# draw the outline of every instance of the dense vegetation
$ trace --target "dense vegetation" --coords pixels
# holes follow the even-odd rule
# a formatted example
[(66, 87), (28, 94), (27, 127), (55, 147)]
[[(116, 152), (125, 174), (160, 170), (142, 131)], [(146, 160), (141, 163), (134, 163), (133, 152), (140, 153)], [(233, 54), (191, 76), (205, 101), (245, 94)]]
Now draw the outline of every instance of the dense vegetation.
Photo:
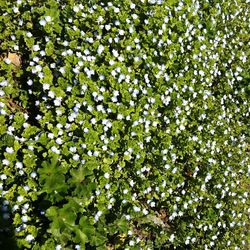
[(29, 0), (0, 0), (0, 188), (1, 200), (0, 249), (180, 249), (249, 249), (249, 200), (248, 196), (250, 167), (249, 149), (250, 77), (250, 20), (248, 0), (157, 0), (92, 1), (54, 0), (43, 1)]

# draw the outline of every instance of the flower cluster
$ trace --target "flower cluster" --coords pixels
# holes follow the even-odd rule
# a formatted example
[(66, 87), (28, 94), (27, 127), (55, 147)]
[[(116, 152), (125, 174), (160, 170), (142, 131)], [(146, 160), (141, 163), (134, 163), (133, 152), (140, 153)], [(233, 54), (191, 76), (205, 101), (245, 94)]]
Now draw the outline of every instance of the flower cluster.
[(22, 58), (20, 67), (15, 66), (8, 57), (0, 61), (1, 72), (0, 81), (0, 192), (2, 204), (0, 213), (4, 222), (4, 230), (8, 230), (8, 222), (12, 222), (18, 247), (28, 249), (84, 249), (89, 246), (95, 249), (115, 248), (130, 249), (226, 249), (243, 249), (249, 243), (245, 230), (249, 225), (249, 202), (247, 188), (250, 171), (249, 140), (250, 89), (249, 84), (249, 7), (246, 1), (194, 1), (130, 0), (109, 2), (96, 0), (83, 3), (68, 1), (51, 0), (44, 6), (33, 1), (18, 1), (2, 6), (1, 51), (14, 51)]

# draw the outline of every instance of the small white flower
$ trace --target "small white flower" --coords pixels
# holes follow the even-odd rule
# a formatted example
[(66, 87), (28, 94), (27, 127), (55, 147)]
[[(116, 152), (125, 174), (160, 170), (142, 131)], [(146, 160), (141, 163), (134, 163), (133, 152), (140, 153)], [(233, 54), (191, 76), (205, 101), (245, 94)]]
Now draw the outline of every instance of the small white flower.
[(134, 41), (135, 43), (139, 43), (141, 41), (137, 38), (135, 38)]
[(62, 74), (65, 73), (65, 68), (63, 67), (62, 66), (59, 70)]
[(134, 246), (135, 242), (132, 240), (130, 240), (129, 243), (130, 246)]
[(3, 174), (0, 176), (1, 180), (6, 180), (7, 178), (8, 177), (4, 174)]
[(108, 23), (108, 25), (105, 25), (105, 29), (108, 31), (109, 31), (111, 27)]
[(14, 149), (11, 147), (6, 147), (6, 152), (10, 154), (14, 153)]
[(135, 183), (134, 182), (132, 179), (129, 183), (131, 187), (132, 186), (133, 187)]
[(17, 199), (18, 202), (22, 202), (24, 198), (22, 197), (24, 196), (18, 196)]
[(60, 154), (60, 150), (59, 150), (54, 146), (52, 146), (51, 149), (51, 151), (57, 154)]
[(76, 152), (76, 147), (71, 147), (69, 148), (70, 152)]
[(102, 22), (104, 20), (102, 16), (99, 16), (97, 20), (98, 23)]
[(61, 138), (57, 138), (56, 141), (57, 144), (61, 145), (63, 142)]
[(50, 86), (50, 85), (46, 83), (44, 84), (43, 85), (43, 90), (49, 90)]
[(23, 168), (23, 164), (20, 162), (16, 162), (16, 166), (18, 169), (22, 169)]
[(33, 45), (32, 49), (35, 51), (39, 51), (40, 50), (40, 46), (38, 45)]
[(129, 193), (128, 192), (128, 190), (126, 189), (122, 192), (125, 194)]
[(33, 172), (29, 175), (33, 178), (35, 178), (37, 175), (37, 173)]
[(26, 236), (26, 241), (29, 242), (33, 241), (34, 239), (34, 237), (30, 234)]
[(175, 235), (173, 234), (171, 234), (169, 241), (172, 242), (174, 241)]
[(9, 58), (5, 58), (7, 59), (4, 59), (4, 62), (7, 64), (11, 64), (11, 60)]
[(74, 6), (73, 8), (74, 12), (77, 12), (75, 13), (79, 12), (80, 8), (78, 6)]
[(21, 220), (22, 218), (22, 222), (26, 223), (28, 220), (28, 216), (24, 215), (26, 216), (22, 216)]
[(28, 85), (31, 86), (33, 85), (33, 82), (30, 78), (27, 82)]
[(43, 19), (42, 18), (39, 22), (39, 23), (41, 26), (45, 26), (46, 25), (46, 21)]
[(138, 17), (138, 15), (136, 14), (132, 14), (132, 18), (135, 19), (139, 18)]
[(107, 180), (110, 176), (109, 173), (105, 173), (104, 176)]
[(102, 211), (98, 211), (97, 214), (98, 218), (99, 217), (102, 215)]
[(134, 206), (133, 208), (135, 212), (140, 212), (141, 211), (140, 207)]
[(55, 93), (53, 91), (49, 91), (48, 94), (49, 97), (54, 98), (55, 97)]
[(180, 130), (185, 130), (185, 127), (182, 123), (180, 126)]
[(74, 154), (76, 155), (73, 155), (73, 160), (78, 161), (80, 157), (78, 154)]
[(62, 248), (62, 246), (60, 245), (56, 245), (55, 250), (61, 250)]
[(81, 249), (80, 245), (76, 245), (75, 248), (76, 250), (80, 250)]
[(215, 208), (216, 207), (218, 209), (222, 207), (222, 205), (223, 204), (220, 203), (216, 204)]
[(56, 99), (55, 101), (54, 99), (54, 105), (56, 106), (60, 106), (61, 104), (61, 99), (57, 98)]
[(89, 121), (93, 124), (97, 124), (95, 123), (97, 122), (95, 118), (93, 118)]
[(9, 165), (10, 161), (9, 163), (9, 160), (5, 159), (4, 158), (2, 162), (4, 166), (5, 165)]
[(44, 17), (46, 21), (47, 22), (51, 22), (51, 20), (52, 20), (50, 16), (46, 16)]
[(99, 45), (98, 50), (97, 48), (97, 53), (100, 55), (104, 50), (104, 46), (103, 45)]
[(131, 9), (135, 9), (135, 4), (133, 3), (131, 3), (130, 6)]
[(125, 117), (121, 114), (118, 114), (117, 117), (118, 120), (121, 120)]

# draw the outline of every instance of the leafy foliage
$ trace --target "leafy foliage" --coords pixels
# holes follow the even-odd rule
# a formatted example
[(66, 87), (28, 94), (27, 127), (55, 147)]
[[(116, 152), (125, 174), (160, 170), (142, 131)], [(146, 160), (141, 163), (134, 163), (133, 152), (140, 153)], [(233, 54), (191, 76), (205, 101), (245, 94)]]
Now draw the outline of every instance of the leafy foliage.
[(98, 1), (49, 0), (45, 2), (30, 0), (0, 1), (1, 14), (0, 20), (0, 191), (3, 205), (1, 212), (1, 227), (8, 231), (11, 239), (15, 237), (15, 245), (20, 249), (199, 249), (249, 249), (249, 200), (248, 196), (250, 167), (249, 148), (250, 142), (249, 119), (250, 105), (249, 64), (249, 1), (150, 0)]

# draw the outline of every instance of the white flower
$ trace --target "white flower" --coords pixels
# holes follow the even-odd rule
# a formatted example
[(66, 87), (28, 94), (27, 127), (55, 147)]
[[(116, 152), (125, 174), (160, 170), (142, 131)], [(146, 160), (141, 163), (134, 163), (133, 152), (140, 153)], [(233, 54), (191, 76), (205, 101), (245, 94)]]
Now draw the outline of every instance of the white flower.
[(61, 145), (62, 143), (63, 142), (61, 138), (57, 138), (56, 141), (57, 144)]
[(37, 173), (33, 172), (29, 175), (33, 178), (35, 178), (37, 175)]
[(60, 154), (60, 150), (59, 150), (54, 146), (52, 146), (51, 149), (51, 151), (57, 154)]
[(147, 215), (148, 213), (148, 211), (144, 208), (142, 212), (143, 212), (144, 215)]
[(130, 246), (134, 246), (135, 242), (132, 240), (130, 240), (129, 243)]
[(171, 233), (169, 241), (172, 242), (174, 241), (175, 236), (176, 235), (172, 234)]
[(100, 45), (99, 46), (97, 50), (97, 53), (100, 55), (104, 50), (104, 46), (102, 44)]
[(46, 16), (44, 17), (46, 21), (47, 22), (51, 22), (51, 20), (52, 20), (50, 16)]
[(180, 126), (180, 130), (185, 130), (185, 127), (182, 123)]
[(111, 27), (108, 23), (108, 25), (105, 25), (105, 29), (108, 31), (109, 31)]
[(125, 117), (121, 114), (118, 114), (117, 117), (118, 120), (121, 120)]
[(6, 152), (10, 154), (14, 153), (14, 151), (12, 147), (6, 147)]
[(78, 161), (80, 157), (78, 154), (74, 154), (76, 155), (73, 155), (73, 160)]
[(105, 173), (104, 176), (107, 180), (110, 176), (109, 173)]
[(216, 207), (218, 209), (222, 207), (222, 205), (223, 204), (220, 203), (216, 204), (215, 208)]
[(32, 49), (35, 51), (39, 51), (40, 49), (39, 45), (33, 45)]
[(135, 43), (139, 43), (141, 41), (137, 38), (135, 38), (134, 41)]
[(65, 73), (65, 69), (66, 68), (62, 67), (59, 69), (60, 73), (63, 73), (61, 74)]
[(30, 234), (26, 236), (26, 241), (29, 242), (33, 241), (34, 239), (34, 237)]
[(11, 60), (9, 58), (5, 58), (7, 59), (4, 59), (4, 62), (7, 64), (11, 64)]
[(97, 122), (95, 118), (93, 118), (89, 121), (93, 124), (97, 124), (95, 123)]
[(26, 223), (28, 220), (28, 216), (24, 215), (26, 216), (22, 216), (21, 220), (22, 218), (22, 222)]
[(56, 98), (54, 101), (54, 105), (56, 106), (60, 106), (61, 104), (61, 99), (60, 98)]
[(133, 187), (135, 183), (134, 182), (132, 179), (129, 183), (131, 187), (132, 186)]
[(97, 214), (96, 214), (94, 219), (96, 220), (94, 221), (98, 221), (100, 216), (102, 215), (102, 211), (98, 211)]
[(74, 6), (73, 8), (74, 12), (77, 12), (75, 13), (79, 12), (80, 8), (78, 6)]
[(1, 180), (6, 180), (7, 178), (8, 177), (4, 174), (3, 174), (0, 176)]
[(10, 162), (8, 161), (10, 160), (4, 159), (3, 158), (2, 164), (5, 165), (9, 165)]
[(71, 147), (69, 148), (70, 152), (76, 152), (76, 147)]
[(41, 26), (45, 26), (46, 25), (46, 21), (43, 19), (42, 18), (39, 22), (39, 23)]
[(75, 248), (76, 250), (80, 250), (81, 249), (80, 245), (76, 245)]
[(18, 169), (22, 169), (23, 167), (23, 166), (22, 162), (16, 162), (16, 166)]
[(49, 91), (48, 96), (52, 98), (54, 98), (55, 97), (55, 93), (53, 91)]
[(55, 250), (61, 250), (62, 248), (62, 246), (60, 245), (56, 245)]
[(175, 168), (177, 167), (173, 168), (172, 172), (174, 175), (177, 171), (177, 168)]
[(50, 86), (50, 85), (46, 83), (44, 84), (43, 85), (43, 90), (49, 90)]
[(120, 11), (120, 9), (116, 7), (115, 6), (114, 11), (115, 13), (119, 13)]
[(102, 22), (104, 20), (102, 16), (99, 16), (97, 20), (98, 23)]
[(112, 52), (115, 57), (118, 57), (119, 55), (120, 54), (116, 51), (118, 50), (113, 49)]
[(132, 14), (132, 18), (135, 19), (139, 18), (138, 17), (138, 15), (136, 14)]
[(22, 202), (24, 198), (22, 197), (24, 196), (18, 196), (17, 199), (18, 202)]
[(133, 208), (135, 212), (140, 212), (141, 211), (140, 207), (134, 206)]
[(135, 9), (135, 4), (133, 3), (131, 3), (130, 6), (131, 9)]

